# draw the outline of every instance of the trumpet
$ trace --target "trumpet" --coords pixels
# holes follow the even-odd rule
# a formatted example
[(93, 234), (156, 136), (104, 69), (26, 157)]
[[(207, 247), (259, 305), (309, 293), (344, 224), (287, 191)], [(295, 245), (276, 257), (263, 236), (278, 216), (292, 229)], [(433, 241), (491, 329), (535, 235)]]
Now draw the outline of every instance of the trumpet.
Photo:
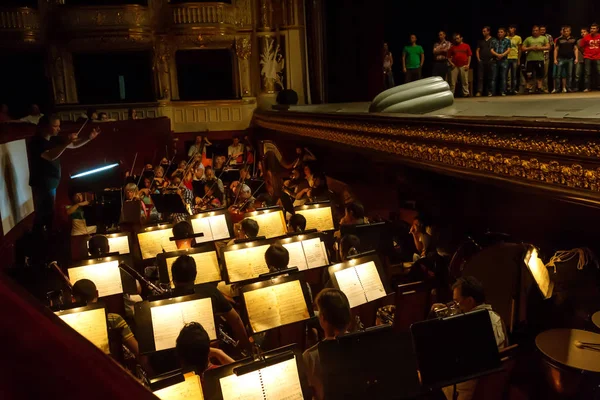
[(437, 318), (443, 318), (460, 314), (461, 312), (459, 306), (454, 300), (450, 302), (445, 304), (435, 304), (431, 307), (433, 312)]

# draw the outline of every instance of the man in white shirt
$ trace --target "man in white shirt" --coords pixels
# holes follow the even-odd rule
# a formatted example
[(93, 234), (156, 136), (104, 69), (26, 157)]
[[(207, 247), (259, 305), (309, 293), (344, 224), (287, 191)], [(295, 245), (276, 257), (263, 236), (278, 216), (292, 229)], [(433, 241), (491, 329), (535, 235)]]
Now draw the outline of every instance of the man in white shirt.
[(26, 122), (33, 124), (38, 125), (39, 121), (39, 120), (45, 115), (40, 112), (39, 106), (36, 104), (32, 104), (30, 112), (30, 114), (25, 117), (21, 118), (21, 121)]
[(230, 164), (235, 164), (240, 163), (238, 158), (244, 154), (244, 144), (240, 143), (240, 141), (238, 137), (234, 137), (233, 140), (233, 144), (229, 146), (228, 147), (228, 155), (231, 159)]

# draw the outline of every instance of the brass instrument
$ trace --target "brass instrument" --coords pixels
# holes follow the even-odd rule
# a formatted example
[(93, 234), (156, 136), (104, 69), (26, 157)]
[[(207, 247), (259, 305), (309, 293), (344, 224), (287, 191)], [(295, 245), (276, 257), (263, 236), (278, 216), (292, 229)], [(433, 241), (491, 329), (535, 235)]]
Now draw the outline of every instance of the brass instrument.
[(454, 300), (450, 302), (445, 304), (433, 304), (432, 310), (435, 314), (437, 318), (443, 318), (460, 314), (461, 312), (459, 306)]

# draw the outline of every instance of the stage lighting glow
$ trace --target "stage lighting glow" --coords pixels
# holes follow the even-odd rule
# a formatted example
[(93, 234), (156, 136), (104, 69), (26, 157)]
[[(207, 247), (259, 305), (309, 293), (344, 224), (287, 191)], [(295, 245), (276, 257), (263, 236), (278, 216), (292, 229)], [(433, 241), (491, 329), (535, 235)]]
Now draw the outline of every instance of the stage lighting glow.
[(71, 177), (71, 179), (74, 179), (93, 174), (107, 170), (111, 169), (118, 166), (119, 165), (118, 163), (114, 163), (109, 165), (97, 168), (87, 171), (77, 174)]

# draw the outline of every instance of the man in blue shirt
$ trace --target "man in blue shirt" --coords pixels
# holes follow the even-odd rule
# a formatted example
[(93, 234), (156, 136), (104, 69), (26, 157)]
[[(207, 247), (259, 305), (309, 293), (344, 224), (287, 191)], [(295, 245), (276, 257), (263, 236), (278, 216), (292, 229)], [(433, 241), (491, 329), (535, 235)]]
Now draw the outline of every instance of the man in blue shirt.
[(494, 57), (492, 64), (492, 76), (491, 91), (492, 95), (496, 91), (498, 82), (498, 78), (500, 78), (500, 85), (499, 92), (502, 96), (506, 96), (506, 81), (508, 66), (508, 61), (507, 57), (510, 52), (511, 46), (511, 41), (506, 36), (506, 29), (502, 27), (498, 29), (498, 37), (493, 39), (491, 43), (491, 52)]

